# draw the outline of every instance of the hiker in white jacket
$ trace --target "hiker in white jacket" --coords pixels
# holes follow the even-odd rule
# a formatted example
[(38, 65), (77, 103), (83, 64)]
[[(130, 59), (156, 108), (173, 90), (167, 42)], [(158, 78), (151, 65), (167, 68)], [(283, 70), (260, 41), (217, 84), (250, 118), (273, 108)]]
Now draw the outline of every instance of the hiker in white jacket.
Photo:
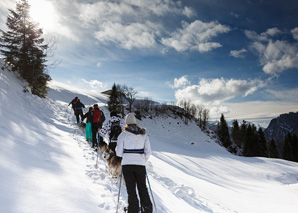
[(151, 148), (148, 135), (146, 134), (146, 130), (138, 125), (137, 125), (135, 116), (131, 112), (126, 116), (125, 121), (126, 125), (122, 133), (118, 137), (118, 141), (116, 149), (116, 155), (122, 158), (122, 168), (124, 179), (125, 179), (128, 196), (128, 213), (139, 213), (139, 202), (136, 191), (136, 186), (137, 186), (140, 199), (141, 207), (141, 211), (145, 213), (152, 213), (152, 204), (148, 192), (146, 185), (146, 169), (145, 165), (149, 158), (151, 154)]

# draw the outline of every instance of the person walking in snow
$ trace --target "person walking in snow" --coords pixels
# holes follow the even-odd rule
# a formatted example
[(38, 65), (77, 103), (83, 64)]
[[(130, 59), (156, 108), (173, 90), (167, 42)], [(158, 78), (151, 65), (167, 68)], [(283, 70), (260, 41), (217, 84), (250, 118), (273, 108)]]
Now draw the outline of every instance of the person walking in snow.
[(83, 108), (85, 108), (85, 105), (79, 101), (81, 100), (79, 99), (77, 99), (77, 101), (74, 106), (75, 110), (75, 114), (77, 122), (78, 125), (80, 122), (80, 116), (82, 121), (83, 119), (82, 120), (83, 114)]
[(85, 135), (86, 139), (88, 142), (91, 141), (92, 141), (92, 135), (91, 120), (91, 112), (93, 109), (93, 107), (89, 107), (89, 109), (87, 113), (86, 112), (82, 118), (82, 123), (84, 119), (87, 118), (85, 131)]
[(108, 134), (109, 140), (108, 148), (114, 152), (117, 144), (117, 141), (118, 137), (122, 131), (122, 130), (124, 126), (123, 121), (124, 120), (117, 116), (117, 115), (116, 111), (111, 111), (110, 115), (110, 119), (105, 124), (102, 129), (98, 132), (101, 137), (106, 137), (107, 133)]
[[(102, 128), (102, 125), (105, 120), (105, 117), (103, 112), (99, 109), (98, 104), (94, 104), (93, 107), (94, 108), (91, 112), (91, 119), (92, 137), (92, 147), (96, 149), (97, 147), (97, 133), (99, 130), (99, 128)], [(99, 139), (102, 140), (102, 139), (103, 138)]]
[(123, 132), (118, 136), (118, 140), (116, 150), (116, 154), (118, 157), (122, 157), (122, 169), (124, 178), (126, 183), (126, 187), (128, 196), (128, 213), (139, 213), (139, 202), (136, 191), (136, 185), (140, 199), (141, 207), (141, 212), (148, 213), (152, 213), (152, 203), (150, 199), (146, 185), (146, 169), (145, 165), (149, 158), (151, 154), (151, 148), (148, 135), (146, 133), (146, 129), (142, 128), (136, 123), (136, 119), (133, 113), (128, 113), (125, 119), (126, 126), (124, 128)]
[(78, 97), (76, 97), (69, 103), (68, 107), (70, 105), (72, 105), (72, 109), (73, 109), (75, 115), (75, 108), (74, 107), (78, 99)]

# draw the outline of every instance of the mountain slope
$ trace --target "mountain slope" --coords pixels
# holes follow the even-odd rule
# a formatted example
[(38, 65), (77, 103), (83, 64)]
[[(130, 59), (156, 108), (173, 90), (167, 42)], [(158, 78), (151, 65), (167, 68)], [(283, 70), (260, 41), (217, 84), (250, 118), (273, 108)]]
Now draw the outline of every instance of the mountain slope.
[[(88, 106), (98, 101), (108, 119), (109, 114), (105, 106), (105, 97), (98, 94), (91, 95), (86, 91), (73, 91), (62, 85), (50, 87), (49, 99), (42, 99), (27, 93), (22, 93), (22, 83), (7, 71), (0, 71), (0, 180), (0, 212), (72, 212), (116, 212), (118, 185), (107, 174), (107, 166), (101, 156), (96, 166), (96, 155), (85, 141), (83, 133), (74, 125), (75, 121), (72, 111), (67, 105), (74, 96), (78, 96)], [(158, 212), (169, 212), (173, 213), (190, 212), (296, 212), (298, 208), (298, 170), (297, 163), (277, 159), (255, 158), (247, 158), (232, 155), (199, 130), (196, 124), (191, 122), (186, 127), (180, 119), (161, 117), (150, 118), (138, 122), (146, 128), (150, 137), (153, 153), (147, 165), (147, 170), (156, 206)], [(127, 205), (127, 197), (125, 186), (121, 186), (120, 209)]]
[(272, 119), (269, 125), (265, 130), (264, 132), (268, 141), (269, 141), (273, 138), (277, 143), (278, 144), (282, 143), (284, 141), (285, 137), (289, 132), (292, 134), (298, 134), (298, 112), (295, 113), (291, 112), (293, 113), (282, 114), (276, 118)]

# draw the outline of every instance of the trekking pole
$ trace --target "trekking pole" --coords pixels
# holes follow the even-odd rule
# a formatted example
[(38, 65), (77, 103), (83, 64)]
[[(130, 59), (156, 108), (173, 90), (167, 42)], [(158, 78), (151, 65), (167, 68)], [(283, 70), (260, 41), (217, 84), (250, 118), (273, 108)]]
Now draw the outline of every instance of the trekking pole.
[(97, 148), (97, 152), (96, 165), (97, 167), (99, 155), (99, 148), (100, 136), (98, 132), (97, 133), (97, 140), (98, 144)]
[(146, 176), (148, 183), (151, 195), (155, 210), (157, 213), (157, 210), (153, 195), (150, 184), (149, 179), (147, 174), (147, 170), (146, 172)]
[(121, 168), (120, 179), (119, 187), (118, 196), (117, 205), (116, 209), (116, 213), (118, 213), (119, 202), (121, 187), (122, 174), (122, 170)]

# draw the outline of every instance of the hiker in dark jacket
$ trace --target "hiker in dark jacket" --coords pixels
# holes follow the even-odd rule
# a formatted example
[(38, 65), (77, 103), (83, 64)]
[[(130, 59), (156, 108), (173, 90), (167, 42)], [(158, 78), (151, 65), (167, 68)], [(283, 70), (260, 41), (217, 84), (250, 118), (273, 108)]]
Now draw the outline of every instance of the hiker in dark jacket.
[(92, 135), (91, 120), (92, 119), (91, 116), (91, 112), (93, 109), (93, 107), (89, 107), (89, 109), (87, 113), (85, 113), (82, 119), (82, 121), (86, 118), (87, 118), (85, 132), (86, 140), (89, 141), (87, 142), (92, 141)]
[(107, 134), (108, 136), (109, 141), (108, 148), (114, 152), (115, 152), (115, 148), (117, 144), (117, 139), (120, 133), (121, 133), (124, 126), (122, 118), (118, 117), (116, 111), (111, 111), (110, 115), (110, 119), (105, 124), (102, 129), (98, 132), (101, 137), (106, 137)]
[[(94, 109), (90, 112), (91, 116), (91, 120), (92, 136), (92, 146), (93, 148), (97, 148), (97, 133), (102, 126), (103, 122), (105, 121), (105, 117), (103, 112), (99, 109), (98, 104), (94, 104), (93, 107)], [(102, 137), (100, 137), (100, 141), (103, 141)]]
[(76, 97), (69, 103), (68, 107), (70, 105), (72, 105), (72, 109), (73, 109), (75, 115), (75, 108), (74, 107), (78, 99), (78, 97)]
[(128, 197), (128, 212), (133, 213), (139, 213), (139, 202), (136, 191), (136, 185), (140, 199), (141, 207), (141, 212), (146, 213), (152, 213), (152, 204), (148, 192), (146, 185), (146, 169), (145, 165), (148, 160), (151, 153), (151, 148), (148, 135), (146, 134), (146, 130), (138, 125), (137, 126), (135, 115), (129, 112), (125, 119), (126, 125), (122, 133), (118, 136), (118, 140), (116, 150), (116, 154), (118, 157), (122, 157), (122, 167), (123, 175), (125, 180)]
[(74, 106), (75, 112), (77, 123), (78, 125), (80, 122), (80, 116), (82, 121), (83, 113), (83, 108), (85, 108), (85, 105), (84, 104), (80, 102), (80, 99), (77, 99), (77, 101), (75, 105)]

